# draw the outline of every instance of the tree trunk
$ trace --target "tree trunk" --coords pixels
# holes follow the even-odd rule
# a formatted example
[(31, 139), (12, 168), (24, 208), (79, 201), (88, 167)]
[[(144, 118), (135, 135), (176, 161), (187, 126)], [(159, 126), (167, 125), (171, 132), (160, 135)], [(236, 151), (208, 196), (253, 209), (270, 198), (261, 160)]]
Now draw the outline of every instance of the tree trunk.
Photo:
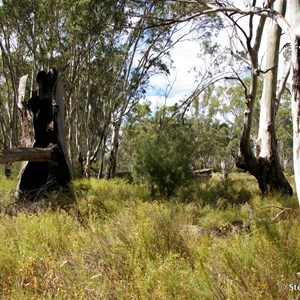
[(21, 116), (22, 135), (21, 138), (21, 146), (26, 147), (32, 147), (34, 143), (34, 132), (33, 117), (31, 113), (28, 110), (25, 104), (25, 95), (26, 85), (28, 77), (28, 75), (23, 75), (20, 79), (18, 91), (18, 99), (17, 106), (20, 112)]
[(61, 81), (56, 70), (48, 73), (44, 71), (39, 72), (37, 76), (37, 80), (39, 87), (39, 92), (34, 92), (32, 97), (25, 106), (26, 116), (33, 115), (34, 137), (34, 148), (46, 148), (56, 146), (53, 151), (50, 162), (46, 161), (41, 162), (31, 161), (22, 169), (18, 187), (17, 200), (28, 201), (34, 201), (45, 192), (55, 190), (60, 187), (68, 187), (71, 179), (71, 172), (70, 163), (68, 159), (65, 142), (64, 113), (64, 109), (62, 85)]
[(120, 128), (122, 120), (122, 113), (121, 113), (117, 121), (115, 122), (113, 132), (113, 137), (112, 146), (109, 159), (107, 171), (107, 179), (109, 179), (114, 178), (116, 174), (117, 164), (117, 158), (119, 147)]
[[(91, 162), (92, 148), (91, 141), (92, 137), (90, 136), (94, 133), (90, 130), (91, 108), (91, 80), (90, 71), (91, 55), (90, 48), (89, 46), (87, 53), (87, 66), (86, 64), (87, 72), (86, 93), (85, 112), (85, 114), (86, 112), (84, 126), (85, 124), (86, 141), (86, 145), (87, 151), (84, 168), (84, 177), (89, 178), (90, 178), (91, 174), (91, 166), (92, 160)], [(91, 35), (88, 35), (88, 44), (92, 43), (91, 42)]]
[[(257, 87), (257, 76), (262, 72), (258, 69), (257, 58), (258, 49), (254, 47), (253, 52), (249, 51), (251, 58), (253, 68), (252, 81), (252, 88), (250, 93), (246, 102), (246, 106), (244, 122), (244, 128), (240, 144), (240, 150), (241, 154), (237, 162), (237, 166), (246, 170), (256, 178), (258, 182), (260, 190), (264, 193), (270, 193), (276, 191), (280, 191), (292, 196), (293, 190), (283, 174), (278, 157), (275, 130), (275, 106), (278, 63), (278, 59), (280, 36), (281, 32), (276, 23), (269, 19), (268, 38), (268, 50), (267, 55), (266, 70), (270, 69), (264, 76), (264, 83), (260, 114), (259, 131), (257, 142), (256, 155), (253, 152), (250, 143), (250, 133), (252, 117)], [(280, 1), (278, 7), (279, 12), (284, 14), (285, 8), (285, 1)], [(262, 34), (261, 28), (259, 28), (257, 38)]]
[[(7, 90), (8, 99), (12, 99), (12, 103), (8, 103), (8, 107), (7, 108), (8, 112), (9, 124), (9, 136), (10, 138), (9, 147), (13, 147), (17, 146), (18, 142), (17, 125), (17, 99), (18, 95), (17, 90), (17, 77), (15, 68), (14, 63), (15, 63), (10, 52), (11, 50), (10, 41), (10, 37), (6, 35), (6, 31), (2, 30), (4, 35), (4, 42), (0, 41), (0, 45), (3, 64), (6, 64), (9, 70), (9, 74), (6, 74), (6, 83), (8, 91)], [(5, 73), (3, 69), (4, 75)]]
[(221, 161), (221, 165), (220, 163), (222, 174), (222, 179), (224, 180), (228, 178), (228, 175), (227, 164), (225, 160)]
[[(252, 67), (251, 82), (250, 92), (246, 95), (245, 104), (244, 121), (241, 139), (240, 142), (240, 152), (237, 158), (236, 163), (236, 167), (246, 170), (258, 180), (259, 176), (259, 171), (258, 162), (253, 152), (251, 142), (251, 133), (253, 114), (257, 91), (258, 85), (258, 75), (256, 71), (258, 68), (258, 53), (261, 42), (264, 27), (265, 23), (265, 18), (261, 18), (257, 29), (256, 34), (255, 42), (253, 47), (251, 47), (251, 40), (249, 37), (247, 40), (247, 48), (249, 52)], [(250, 25), (252, 25), (252, 21)]]
[[(264, 77), (263, 91), (262, 94), (260, 110), (259, 131), (257, 142), (257, 149), (259, 169), (258, 179), (260, 188), (263, 193), (271, 193), (274, 191), (280, 191), (287, 194), (292, 195), (293, 191), (290, 185), (283, 174), (277, 151), (277, 145), (275, 129), (275, 110), (276, 92), (279, 55), (279, 48), (281, 32), (280, 28), (274, 20), (268, 18), (268, 45), (266, 59), (266, 65), (265, 70), (268, 70)], [(277, 4), (277, 11), (283, 15), (285, 14), (286, 0), (280, 0)]]
[(98, 172), (97, 178), (99, 179), (104, 177), (105, 173), (105, 166), (104, 168), (105, 162), (105, 158), (107, 142), (108, 128), (108, 126), (105, 126), (103, 130), (102, 136), (101, 138), (101, 142), (102, 146), (100, 150), (100, 159), (99, 157), (100, 166)]
[(293, 140), (294, 138), (293, 151), (294, 168), (296, 187), (299, 205), (300, 205), (300, 48), (300, 26), (299, 22), (300, 16), (300, 0), (294, 0), (289, 3), (290, 10), (291, 24), (291, 34), (290, 38), (292, 54), (292, 104), (293, 126)]

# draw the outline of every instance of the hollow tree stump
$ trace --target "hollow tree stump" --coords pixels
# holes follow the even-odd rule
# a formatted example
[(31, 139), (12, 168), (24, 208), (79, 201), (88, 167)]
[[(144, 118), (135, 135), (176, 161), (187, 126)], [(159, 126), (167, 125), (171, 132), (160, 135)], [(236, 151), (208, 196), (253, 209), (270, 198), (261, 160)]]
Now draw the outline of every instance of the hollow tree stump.
[(42, 161), (28, 161), (21, 170), (19, 182), (17, 190), (17, 200), (26, 201), (35, 201), (46, 192), (52, 191), (62, 187), (68, 187), (71, 180), (71, 169), (65, 146), (64, 111), (64, 103), (61, 80), (58, 76), (58, 72), (55, 70), (48, 72), (40, 71), (37, 76), (37, 82), (39, 87), (38, 91), (33, 91), (32, 96), (27, 102), (22, 103), (18, 103), (18, 107), (22, 109), (22, 127), (23, 131), (22, 138), (25, 142), (28, 148), (28, 141), (34, 131), (34, 139), (32, 147), (40, 149), (52, 149), (50, 159)]

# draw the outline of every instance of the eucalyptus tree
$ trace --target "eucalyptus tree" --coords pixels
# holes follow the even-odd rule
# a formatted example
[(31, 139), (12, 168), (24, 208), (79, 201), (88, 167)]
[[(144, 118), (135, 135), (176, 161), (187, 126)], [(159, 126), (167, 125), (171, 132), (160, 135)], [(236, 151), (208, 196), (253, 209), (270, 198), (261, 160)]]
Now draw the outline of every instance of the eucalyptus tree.
[[(269, 41), (268, 54), (269, 60), (268, 64), (263, 71), (260, 65), (259, 52), (261, 47), (267, 12), (275, 12), (272, 7), (274, 1), (269, 1), (263, 4), (264, 6), (260, 9), (256, 7), (257, 1), (247, 1), (246, 6), (242, 9), (235, 6), (236, 1), (210, 2), (195, 0), (194, 3), (198, 3), (203, 14), (221, 13), (233, 24), (232, 29), (231, 45), (239, 44), (238, 48), (231, 47), (231, 54), (237, 59), (245, 65), (245, 72), (234, 71), (235, 75), (226, 78), (239, 80), (244, 89), (245, 107), (244, 118), (244, 122), (240, 144), (240, 154), (236, 165), (248, 171), (257, 178), (260, 188), (264, 193), (279, 190), (289, 194), (293, 193), (291, 187), (285, 178), (281, 170), (276, 150), (276, 140), (274, 123), (275, 111), (275, 107), (274, 103), (275, 99), (277, 78), (278, 55), (270, 56), (279, 52), (279, 41), (280, 33), (277, 29), (272, 38), (272, 43), (276, 36), (278, 37), (272, 45)], [(269, 124), (260, 121), (259, 137), (257, 145), (257, 149), (264, 144), (264, 149), (258, 153), (254, 153), (253, 146), (251, 139), (251, 132), (253, 125), (253, 114), (257, 96), (259, 78), (263, 73), (265, 76), (265, 87), (262, 102), (261, 120), (266, 120), (266, 111), (272, 117), (272, 121), (269, 117), (268, 122), (272, 122), (273, 130), (268, 130)], [(244, 77), (248, 67), (251, 71), (251, 80), (249, 84), (245, 84)], [(245, 24), (240, 25), (240, 20), (247, 16), (249, 26), (246, 30)], [(267, 84), (273, 91), (271, 95), (270, 88), (266, 90)], [(284, 10), (284, 2), (281, 3), (282, 10)], [(270, 68), (270, 59), (274, 59)], [(268, 145), (268, 155), (266, 151), (266, 145)], [(258, 11), (260, 16), (256, 17)]]
[[(224, 80), (216, 86), (211, 87), (204, 92), (200, 100), (200, 107), (203, 106), (202, 111), (206, 111), (208, 112), (201, 117), (209, 124), (217, 124), (221, 127), (220, 132), (217, 130), (218, 126), (207, 126), (203, 133), (206, 131), (211, 135), (207, 142), (207, 152), (218, 153), (218, 160), (225, 160), (229, 166), (233, 166), (239, 154), (239, 147), (241, 132), (243, 128), (244, 92), (243, 86), (234, 80)], [(251, 148), (253, 148), (258, 134), (257, 128), (259, 116), (259, 107), (258, 103), (255, 103), (252, 114), (252, 125), (249, 135), (249, 144)], [(245, 85), (250, 85), (252, 81), (251, 77), (245, 77), (243, 81)], [(261, 94), (261, 81), (258, 80), (257, 92), (259, 97)], [(222, 132), (227, 135), (228, 139), (222, 138)], [(214, 150), (217, 145), (222, 149)], [(214, 146), (210, 147), (209, 144), (210, 140)], [(201, 127), (198, 131), (202, 132)], [(213, 151), (209, 150), (213, 147)], [(215, 133), (213, 130), (215, 127)], [(219, 144), (223, 141), (223, 144)]]
[(74, 163), (76, 156), (80, 166), (80, 172), (89, 178), (91, 163), (96, 160), (97, 155), (104, 155), (106, 148), (106, 143), (108, 138), (112, 112), (115, 108), (114, 103), (114, 99), (111, 93), (114, 89), (113, 82), (117, 76), (122, 57), (118, 40), (121, 40), (121, 32), (126, 25), (127, 19), (124, 13), (124, 6), (122, 1), (117, 2), (113, 1), (94, 3), (94, 1), (74, 1), (68, 11), (67, 4), (64, 8), (66, 19), (65, 23), (68, 34), (62, 42), (68, 45), (68, 51), (66, 75), (67, 87), (66, 86), (67, 104), (67, 118), (68, 136), (70, 155)]
[[(266, 65), (265, 69), (268, 70), (264, 75), (263, 94), (262, 92), (261, 102), (259, 132), (258, 138), (256, 144), (259, 169), (259, 176), (258, 176), (261, 189), (263, 192), (277, 190), (292, 194), (292, 189), (290, 185), (283, 174), (279, 159), (277, 148), (277, 142), (275, 124), (275, 114), (276, 102), (280, 102), (280, 96), (277, 97), (276, 91), (277, 87), (277, 77), (279, 60), (280, 42), (281, 30), (273, 19), (268, 19), (268, 31), (267, 40), (268, 46), (266, 56)], [(280, 1), (276, 1), (277, 7), (277, 11), (283, 15), (285, 14), (286, 1), (282, 0)]]
[[(217, 87), (211, 88), (203, 94), (205, 95), (201, 100), (199, 105), (201, 110), (204, 111), (207, 105), (213, 105), (212, 109), (206, 108), (207, 111), (215, 112), (214, 118), (227, 124), (230, 129), (229, 134), (230, 142), (226, 146), (228, 150), (223, 156), (230, 160), (230, 155), (236, 158), (239, 154), (240, 134), (243, 128), (243, 124), (244, 118), (243, 114), (244, 110), (244, 88), (238, 81), (230, 80), (229, 82), (225, 81)], [(276, 129), (277, 152), (279, 157), (280, 164), (284, 167), (284, 171), (290, 169), (290, 162), (292, 162), (292, 119), (290, 113), (290, 93), (286, 90), (281, 97), (280, 104), (276, 109), (275, 119)], [(251, 132), (250, 133), (250, 143), (252, 148), (255, 149), (259, 134), (259, 124), (261, 116), (261, 103), (256, 100), (253, 111)], [(263, 81), (260, 77), (258, 81), (257, 96), (258, 100), (262, 97), (263, 87)], [(244, 84), (248, 86), (251, 81), (251, 77), (243, 78)], [(212, 143), (214, 140), (212, 137), (211, 139)], [(213, 89), (213, 93), (209, 92)], [(209, 132), (209, 128), (207, 128), (207, 132)]]
[(18, 142), (17, 103), (17, 94), (19, 77), (24, 69), (28, 71), (28, 64), (25, 58), (26, 50), (26, 45), (17, 32), (11, 10), (6, 5), (3, 3), (0, 7), (0, 33), (1, 65), (1, 121), (1, 125), (3, 140), (2, 138), (3, 143), (2, 147), (8, 147), (17, 146)]
[[(277, 81), (279, 58), (280, 29), (275, 22), (262, 17), (258, 20), (258, 24), (255, 31), (254, 15), (250, 15), (248, 32), (240, 26), (233, 15), (225, 12), (225, 14), (232, 22), (235, 25), (233, 31), (243, 36), (238, 39), (248, 55), (243, 57), (238, 51), (233, 52), (234, 55), (245, 61), (248, 56), (248, 62), (252, 72), (250, 90), (241, 77), (237, 76), (237, 78), (242, 84), (245, 90), (246, 108), (244, 116), (244, 124), (240, 146), (240, 154), (238, 158), (237, 165), (253, 174), (258, 181), (260, 189), (264, 193), (268, 193), (278, 190), (288, 194), (292, 194), (292, 189), (285, 177), (282, 171), (278, 156), (276, 143), (275, 120), (275, 108)], [(258, 137), (256, 143), (256, 154), (251, 145), (250, 135), (252, 124), (252, 120), (254, 105), (258, 97), (257, 92), (258, 82), (261, 75), (264, 77), (262, 95), (260, 103), (260, 120), (258, 128)], [(268, 45), (266, 55), (266, 66), (263, 68), (259, 63), (259, 52), (262, 42), (262, 36), (265, 29), (269, 30), (267, 33)], [(278, 5), (278, 10), (284, 14), (285, 9), (285, 5), (284, 1), (280, 1)], [(272, 0), (267, 4), (272, 7)], [(265, 28), (266, 20), (268, 26)], [(243, 37), (245, 42), (241, 41)], [(254, 38), (254, 43), (251, 42)], [(278, 102), (280, 100), (278, 95)]]
[[(110, 153), (109, 153), (106, 176), (108, 178), (114, 177), (117, 166), (117, 158), (122, 130), (122, 124), (129, 113), (144, 97), (151, 76), (159, 73), (168, 76), (171, 65), (171, 58), (169, 53), (173, 46), (187, 36), (190, 32), (187, 33), (181, 30), (182, 26), (180, 22), (174, 21), (179, 19), (184, 15), (186, 16), (191, 14), (192, 10), (187, 10), (185, 6), (167, 1), (128, 1), (126, 3), (129, 27), (122, 31), (121, 52), (123, 56), (123, 60), (118, 73), (111, 85), (112, 89), (110, 94), (114, 101), (115, 109), (113, 109), (111, 127), (112, 134), (108, 144)], [(201, 29), (201, 36), (206, 36), (211, 28), (215, 26), (210, 22), (206, 22), (212, 17), (206, 17), (199, 22)]]
[(153, 74), (162, 73), (167, 75), (169, 72), (169, 51), (178, 40), (172, 40), (178, 29), (178, 25), (172, 26), (156, 26), (156, 18), (166, 18), (170, 13), (169, 8), (159, 3), (148, 3), (142, 2), (137, 5), (130, 6), (130, 14), (134, 12), (134, 18), (129, 14), (129, 21), (132, 27), (123, 32), (121, 51), (123, 58), (116, 77), (112, 83), (112, 88), (110, 97), (114, 99), (114, 103), (115, 108), (112, 115), (112, 134), (110, 146), (110, 154), (107, 167), (107, 178), (111, 178), (115, 176), (117, 164), (117, 156), (119, 147), (121, 127), (124, 118), (133, 107), (143, 98), (148, 81)]
[[(202, 8), (205, 7), (206, 9), (203, 13), (211, 13), (226, 12), (231, 14), (250, 15), (258, 15), (262, 17), (261, 20), (267, 17), (272, 18), (281, 28), (286, 35), (291, 47), (292, 58), (291, 71), (292, 101), (293, 131), (293, 137), (294, 141), (293, 146), (294, 165), (296, 184), (299, 202), (300, 204), (300, 197), (299, 193), (300, 187), (300, 157), (299, 152), (300, 144), (299, 117), (300, 111), (299, 99), (300, 91), (300, 79), (299, 55), (300, 27), (298, 22), (300, 15), (300, 0), (293, 0), (288, 2), (289, 19), (287, 19), (281, 14), (279, 12), (268, 6), (271, 2), (264, 2), (262, 6), (256, 6), (256, 1), (249, 1), (247, 6), (240, 8), (233, 6), (232, 3), (221, 3), (217, 1), (209, 2), (199, 0), (195, 0)], [(252, 67), (253, 71), (260, 70)]]

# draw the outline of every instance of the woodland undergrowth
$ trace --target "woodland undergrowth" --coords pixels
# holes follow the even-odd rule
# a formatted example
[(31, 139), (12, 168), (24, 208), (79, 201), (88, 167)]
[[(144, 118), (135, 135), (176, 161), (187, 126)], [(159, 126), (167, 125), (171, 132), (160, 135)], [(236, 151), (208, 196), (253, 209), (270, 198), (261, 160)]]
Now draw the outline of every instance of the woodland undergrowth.
[(7, 299), (285, 299), (298, 299), (300, 292), (296, 289), (300, 283), (300, 214), (296, 198), (277, 194), (267, 197), (261, 196), (254, 179), (245, 174), (230, 174), (229, 179), (223, 181), (217, 176), (196, 180), (187, 187), (182, 188), (171, 199), (153, 198), (147, 186), (131, 184), (121, 180), (74, 180), (73, 185), (73, 198), (60, 191), (48, 195), (38, 203), (24, 204), (13, 203), (13, 192), (16, 182), (0, 177), (1, 188), (0, 221), (0, 299)]

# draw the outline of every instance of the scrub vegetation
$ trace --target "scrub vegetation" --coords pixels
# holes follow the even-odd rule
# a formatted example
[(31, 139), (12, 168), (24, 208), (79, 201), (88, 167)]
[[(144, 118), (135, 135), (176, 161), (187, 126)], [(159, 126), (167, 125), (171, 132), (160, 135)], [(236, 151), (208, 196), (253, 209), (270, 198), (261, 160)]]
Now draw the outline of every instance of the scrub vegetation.
[[(300, 265), (299, 211), (296, 197), (277, 194), (266, 197), (261, 196), (254, 178), (244, 173), (230, 175), (225, 181), (215, 174), (210, 178), (199, 178), (179, 189), (172, 197), (151, 196), (148, 186), (128, 183), (123, 180), (74, 180), (73, 187), (75, 201), (62, 192), (54, 192), (38, 202), (18, 204), (12, 202), (14, 181), (1, 177), (0, 256), (0, 299), (297, 299)], [(282, 206), (290, 208), (283, 211)]]

